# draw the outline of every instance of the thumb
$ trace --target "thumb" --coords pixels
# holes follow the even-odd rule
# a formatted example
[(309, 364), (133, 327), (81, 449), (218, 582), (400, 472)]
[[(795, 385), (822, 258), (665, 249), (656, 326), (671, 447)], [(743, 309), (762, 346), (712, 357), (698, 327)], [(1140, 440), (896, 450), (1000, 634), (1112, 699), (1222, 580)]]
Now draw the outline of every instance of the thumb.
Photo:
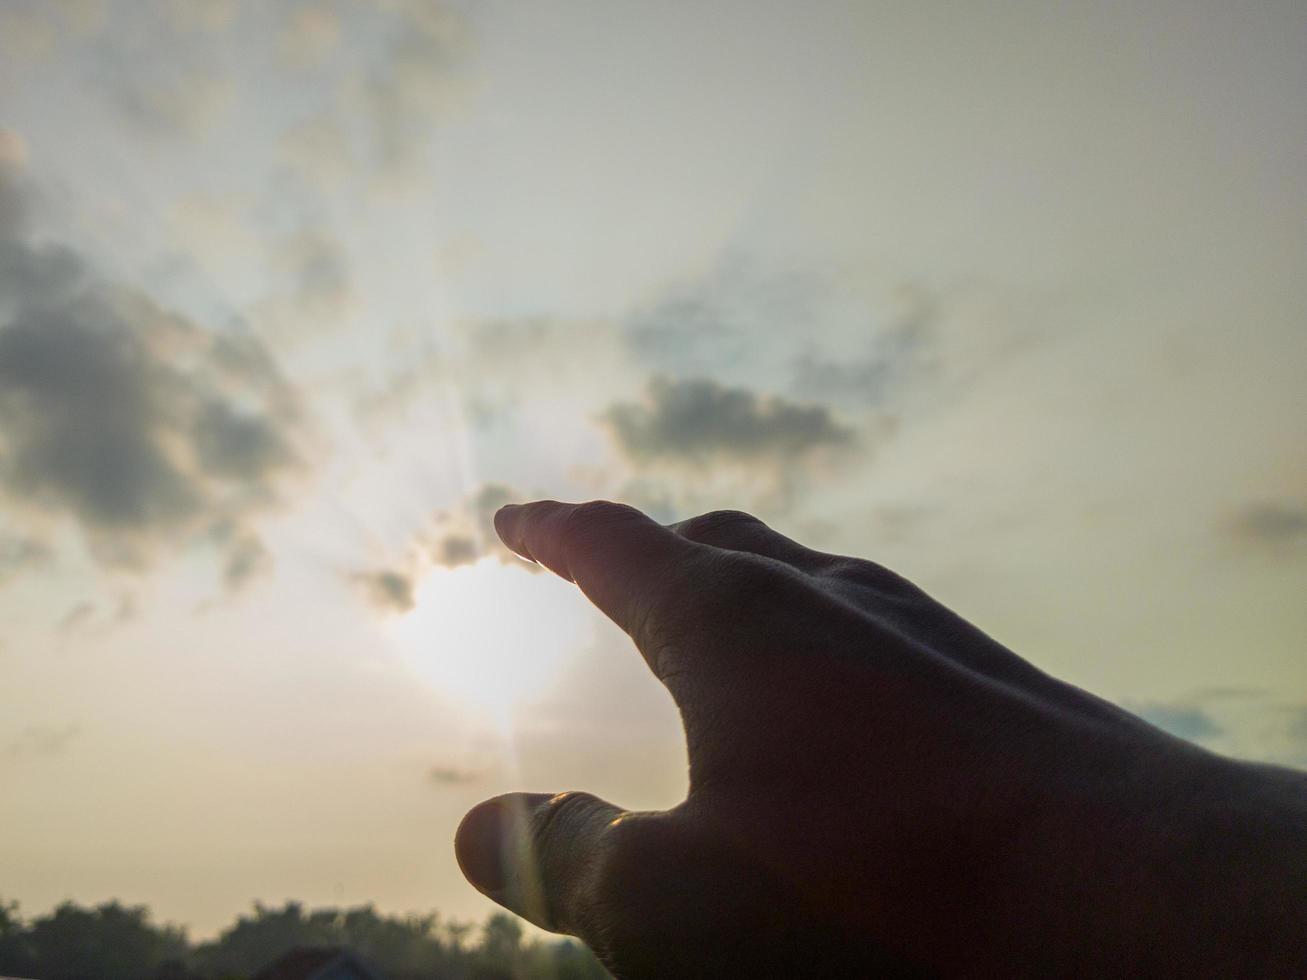
[(470, 883), (489, 898), (541, 928), (582, 936), (592, 902), (593, 886), (613, 830), (627, 812), (587, 793), (569, 792), (556, 795), (517, 793), (497, 797), (477, 805), (465, 816), (455, 835), (455, 853), (461, 869)]

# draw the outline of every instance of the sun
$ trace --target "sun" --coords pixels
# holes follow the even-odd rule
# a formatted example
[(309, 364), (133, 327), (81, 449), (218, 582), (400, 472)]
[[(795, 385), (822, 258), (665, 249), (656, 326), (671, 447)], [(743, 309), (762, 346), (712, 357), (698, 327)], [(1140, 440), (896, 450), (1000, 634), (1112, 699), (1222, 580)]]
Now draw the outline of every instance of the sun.
[(452, 569), (430, 568), (415, 588), (413, 609), (390, 620), (386, 628), (400, 653), (415, 673), (434, 687), (473, 710), (483, 710), (502, 719), (516, 707), (543, 695), (558, 678), (563, 667), (593, 640), (594, 615), (575, 586), (552, 575), (486, 557), (476, 563)]

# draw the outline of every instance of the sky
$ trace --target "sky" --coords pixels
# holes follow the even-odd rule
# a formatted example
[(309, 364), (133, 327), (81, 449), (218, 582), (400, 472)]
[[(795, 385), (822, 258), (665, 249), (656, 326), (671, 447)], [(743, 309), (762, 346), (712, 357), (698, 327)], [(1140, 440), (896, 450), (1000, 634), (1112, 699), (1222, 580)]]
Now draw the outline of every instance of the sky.
[(904, 574), (1035, 664), (1221, 753), (1307, 766), (1307, 7), (1295, 2), (1052, 5), (1030, 2), (437, 3), (418, 0), (0, 0), (0, 882), (27, 912), (118, 897), (209, 936), (255, 901), (359, 904), (477, 918), (490, 908), (460, 877), (450, 842), (464, 811), (500, 791), (586, 789), (633, 809), (674, 805), (687, 787), (676, 711), (622, 636), (565, 583), (535, 571), (497, 546), (488, 519), (500, 503), (539, 497), (624, 499), (667, 521), (722, 507), (748, 509), (806, 544), (874, 559)]

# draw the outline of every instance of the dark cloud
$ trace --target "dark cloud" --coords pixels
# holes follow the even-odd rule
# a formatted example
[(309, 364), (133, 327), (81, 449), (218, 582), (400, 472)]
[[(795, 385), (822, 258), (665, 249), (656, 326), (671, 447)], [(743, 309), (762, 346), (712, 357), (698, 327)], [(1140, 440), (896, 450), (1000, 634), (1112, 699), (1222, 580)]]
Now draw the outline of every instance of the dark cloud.
[(468, 498), (468, 505), (476, 524), (476, 528), (483, 538), (497, 540), (493, 521), (495, 513), (508, 503), (522, 502), (524, 498), (521, 493), (504, 484), (490, 482), (480, 485)]
[(437, 521), (437, 531), (425, 549), (430, 560), (436, 564), (451, 568), (473, 563), (491, 554), (503, 560), (516, 560), (499, 541), (493, 522), (495, 512), (507, 503), (523, 501), (524, 495), (505, 485), (491, 482), (481, 485), (450, 511), (440, 515)]
[(66, 753), (71, 745), (82, 734), (79, 726), (70, 724), (62, 726), (38, 725), (31, 725), (24, 728), (3, 747), (3, 755), (11, 759), (45, 759), (54, 758)]
[(1223, 735), (1225, 730), (1202, 706), (1179, 703), (1174, 704), (1148, 703), (1132, 707), (1134, 712), (1152, 724), (1178, 737), (1197, 742)]
[(415, 583), (411, 574), (393, 569), (384, 569), (355, 575), (355, 579), (361, 585), (372, 602), (382, 611), (404, 613), (412, 609), (415, 601), (413, 592)]
[(238, 332), (214, 333), (160, 306), (135, 289), (102, 281), (83, 258), (67, 248), (37, 243), (28, 226), (28, 193), (11, 167), (0, 171), (0, 212), (10, 218), (0, 232), (0, 489), (31, 509), (71, 516), (82, 529), (93, 553), (106, 563), (144, 567), (159, 552), (196, 536), (218, 521), (243, 530), (226, 536), (248, 552), (249, 518), (279, 497), (280, 481), (300, 464), (290, 446), (298, 420), (298, 399), (256, 337)]
[(677, 460), (704, 461), (714, 458), (733, 458), (746, 461), (764, 458), (795, 459), (819, 448), (845, 448), (853, 443), (853, 431), (835, 419), (827, 406), (800, 404), (772, 396), (762, 396), (748, 389), (727, 387), (707, 379), (676, 380), (660, 377), (650, 382), (645, 402), (615, 404), (603, 416), (622, 451), (635, 460)]
[[(487, 557), (494, 557), (501, 561), (519, 563), (519, 559), (503, 546), (493, 528), (494, 513), (504, 504), (525, 499), (523, 495), (502, 484), (485, 482), (452, 507), (435, 515), (431, 524), (414, 534), (402, 559), (387, 563), (390, 567), (359, 572), (351, 576), (377, 609), (383, 612), (406, 612), (415, 606), (414, 590), (423, 569), (433, 566), (455, 568), (475, 563)], [(539, 566), (522, 563), (522, 567), (535, 571)]]
[(295, 457), (278, 425), (266, 415), (243, 412), (220, 400), (210, 400), (199, 409), (193, 428), (193, 439), (200, 466), (216, 477), (256, 484), (264, 475), (292, 465)]
[(448, 534), (438, 542), (434, 552), (437, 563), (451, 568), (473, 563), (481, 556), (481, 551), (475, 539), (467, 535), (459, 534)]
[(1237, 539), (1248, 544), (1272, 548), (1283, 548), (1307, 542), (1307, 505), (1280, 501), (1251, 503), (1234, 514), (1226, 523), (1228, 531)]

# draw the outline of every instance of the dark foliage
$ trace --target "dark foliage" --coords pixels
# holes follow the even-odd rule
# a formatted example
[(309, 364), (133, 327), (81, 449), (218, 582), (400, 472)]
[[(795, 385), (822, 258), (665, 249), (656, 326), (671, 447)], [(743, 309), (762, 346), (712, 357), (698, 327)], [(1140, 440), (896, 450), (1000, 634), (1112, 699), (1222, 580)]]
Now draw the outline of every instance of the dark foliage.
[(294, 901), (277, 908), (257, 904), (212, 941), (192, 944), (181, 927), (154, 924), (147, 908), (110, 902), (89, 909), (67, 902), (46, 915), (25, 921), (15, 904), (0, 902), (0, 974), (49, 980), (246, 980), (294, 947), (335, 946), (348, 948), (376, 967), (387, 980), (523, 980), (537, 977), (552, 980), (600, 980), (608, 976), (588, 950), (569, 940), (526, 939), (519, 921), (505, 914), (492, 914), (482, 926), (440, 921), (436, 915), (388, 916), (371, 907), (307, 909)]

